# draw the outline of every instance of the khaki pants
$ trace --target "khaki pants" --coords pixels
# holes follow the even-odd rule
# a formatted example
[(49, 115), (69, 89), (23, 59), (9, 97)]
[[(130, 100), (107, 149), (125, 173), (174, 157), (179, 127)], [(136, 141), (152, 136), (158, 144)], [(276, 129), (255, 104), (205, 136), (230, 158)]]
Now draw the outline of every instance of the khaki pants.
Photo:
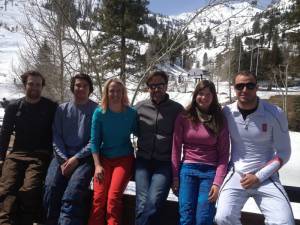
[(0, 225), (22, 225), (33, 224), (33, 222), (39, 222), (42, 218), (42, 193), (43, 185), (50, 157), (49, 153), (45, 151), (27, 152), (16, 151), (11, 153), (6, 158), (2, 170), (2, 175), (0, 181)]

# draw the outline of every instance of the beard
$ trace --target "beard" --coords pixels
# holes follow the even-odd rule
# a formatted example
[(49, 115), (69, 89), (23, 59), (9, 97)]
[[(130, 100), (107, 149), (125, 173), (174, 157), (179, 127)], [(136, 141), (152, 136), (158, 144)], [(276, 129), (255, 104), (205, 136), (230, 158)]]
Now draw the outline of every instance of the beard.
[(32, 90), (28, 90), (26, 94), (27, 97), (33, 100), (36, 100), (40, 98), (41, 96), (41, 92), (40, 91)]

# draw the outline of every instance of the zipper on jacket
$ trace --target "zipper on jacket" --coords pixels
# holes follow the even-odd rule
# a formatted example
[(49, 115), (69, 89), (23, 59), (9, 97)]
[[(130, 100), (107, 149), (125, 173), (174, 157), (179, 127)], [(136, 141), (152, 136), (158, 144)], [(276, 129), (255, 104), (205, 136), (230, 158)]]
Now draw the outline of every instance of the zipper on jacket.
[(154, 152), (156, 147), (155, 148), (156, 142), (156, 136), (158, 129), (158, 121), (159, 107), (155, 107), (157, 112), (156, 114), (155, 125), (155, 131), (154, 135), (153, 146), (152, 151), (150, 157), (152, 160)]

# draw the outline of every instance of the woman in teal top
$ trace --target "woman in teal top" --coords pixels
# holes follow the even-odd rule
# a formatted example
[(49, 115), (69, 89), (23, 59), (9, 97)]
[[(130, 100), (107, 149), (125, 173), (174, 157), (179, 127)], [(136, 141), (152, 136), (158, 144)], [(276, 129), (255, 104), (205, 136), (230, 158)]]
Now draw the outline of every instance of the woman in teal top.
[(129, 136), (136, 131), (137, 124), (137, 114), (135, 110), (129, 106), (127, 91), (123, 83), (118, 79), (114, 78), (107, 81), (104, 87), (101, 107), (95, 110), (92, 121), (91, 136), (91, 149), (95, 166), (94, 183), (93, 181), (94, 190), (92, 211), (89, 220), (89, 225), (104, 225), (121, 224), (122, 204), (122, 199), (123, 193), (129, 181), (132, 174), (132, 168), (134, 160), (132, 143)]

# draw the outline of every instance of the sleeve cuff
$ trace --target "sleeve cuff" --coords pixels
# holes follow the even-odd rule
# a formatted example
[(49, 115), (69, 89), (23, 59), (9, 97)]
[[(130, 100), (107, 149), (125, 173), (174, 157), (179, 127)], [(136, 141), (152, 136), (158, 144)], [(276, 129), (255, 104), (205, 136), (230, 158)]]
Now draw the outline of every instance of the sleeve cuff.
[(4, 151), (0, 151), (0, 161), (4, 161), (5, 160), (6, 152)]
[(213, 184), (219, 186), (219, 188), (222, 184), (224, 180), (224, 177), (215, 177), (214, 182), (213, 180)]

